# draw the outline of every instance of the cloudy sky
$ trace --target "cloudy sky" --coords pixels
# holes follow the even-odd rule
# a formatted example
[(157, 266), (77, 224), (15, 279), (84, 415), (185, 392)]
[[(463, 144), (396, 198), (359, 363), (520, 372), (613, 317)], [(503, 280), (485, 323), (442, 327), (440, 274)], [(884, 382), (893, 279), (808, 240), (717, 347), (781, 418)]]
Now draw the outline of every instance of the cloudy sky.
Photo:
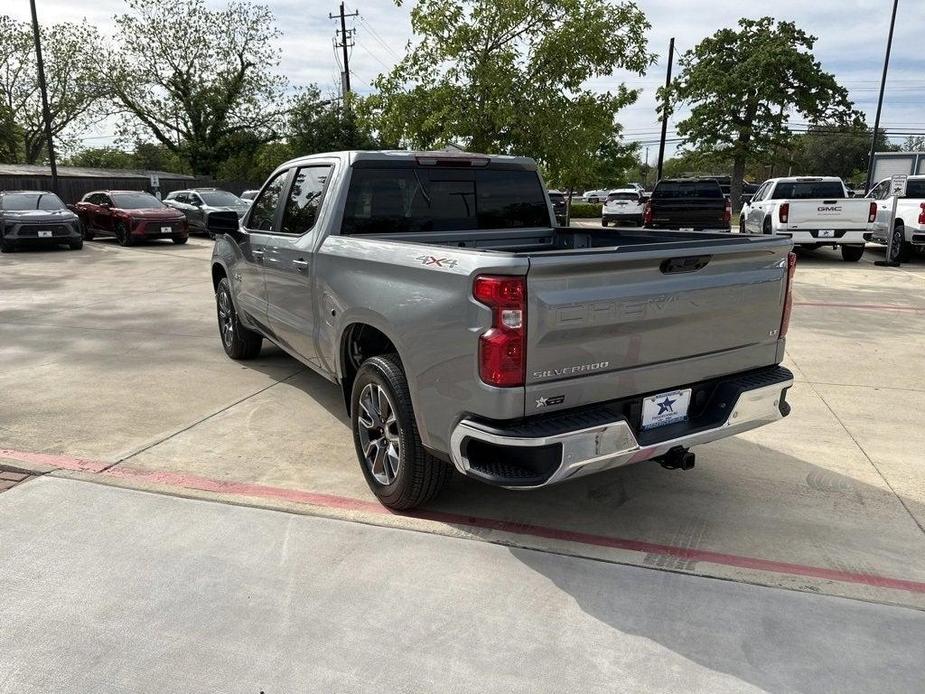
[[(608, 89), (622, 81), (643, 91), (638, 102), (618, 115), (628, 138), (651, 146), (654, 159), (658, 129), (654, 97), (656, 88), (663, 83), (669, 39), (675, 36), (677, 49), (682, 52), (721, 27), (733, 26), (742, 15), (755, 18), (769, 14), (780, 20), (791, 20), (817, 37), (816, 56), (847, 88), (857, 107), (867, 112), (869, 123), (873, 123), (892, 0), (711, 0), (707, 3), (691, 0), (636, 0), (653, 27), (649, 32), (650, 50), (659, 54), (659, 62), (644, 76), (620, 73), (594, 83), (595, 88)], [(264, 0), (274, 12), (284, 33), (280, 41), (283, 73), (294, 86), (317, 82), (325, 91), (335, 91), (340, 69), (332, 44), (336, 24), (327, 15), (337, 11), (339, 3), (332, 0)], [(925, 53), (921, 48), (921, 33), (925, 25), (925, 0), (900, 0), (882, 123), (888, 128), (925, 132)], [(398, 61), (411, 34), (409, 16), (412, 0), (397, 8), (392, 0), (357, 0), (347, 3), (347, 10), (361, 12), (347, 24), (355, 29), (356, 44), (350, 57), (353, 88), (362, 94), (370, 91), (371, 81)], [(124, 0), (36, 0), (41, 22), (88, 19), (106, 33), (112, 30), (112, 16), (124, 10)], [(85, 142), (88, 146), (111, 143), (112, 123), (101, 123)], [(29, 0), (6, 0), (3, 11), (26, 21), (29, 17)], [(224, 4), (215, 0), (207, 0), (211, 6)], [(675, 115), (675, 121), (684, 117), (683, 110)]]

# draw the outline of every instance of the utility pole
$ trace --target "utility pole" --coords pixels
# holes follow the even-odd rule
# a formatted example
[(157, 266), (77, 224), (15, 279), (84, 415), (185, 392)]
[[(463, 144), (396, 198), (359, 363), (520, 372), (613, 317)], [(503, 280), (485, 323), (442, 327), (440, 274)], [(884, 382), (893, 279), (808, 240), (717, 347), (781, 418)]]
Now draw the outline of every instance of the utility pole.
[(52, 192), (58, 193), (58, 176), (53, 143), (50, 111), (48, 103), (47, 91), (41, 47), (41, 41), (36, 9), (35, 0), (30, 0), (31, 12), (37, 64), (38, 77), (42, 103), (45, 134), (49, 157), (52, 183), (51, 184)]
[(867, 175), (865, 183), (865, 194), (869, 192), (871, 187), (873, 174), (875, 150), (877, 141), (886, 81), (887, 76), (892, 44), (898, 4), (898, 0), (894, 0), (893, 5), (887, 44), (878, 101), (875, 118), (875, 122), (869, 156), (869, 161)]
[(352, 38), (354, 30), (352, 29), (348, 31), (346, 27), (346, 17), (355, 17), (359, 15), (358, 11), (349, 14), (345, 13), (345, 7), (343, 1), (340, 4), (339, 14), (329, 14), (329, 19), (339, 19), (341, 28), (337, 34), (339, 34), (339, 42), (335, 42), (336, 46), (342, 48), (343, 64), (342, 83), (344, 96), (351, 91), (350, 82), (350, 78), (348, 48), (353, 47)]
[(668, 60), (663, 105), (661, 129), (657, 167), (656, 183), (662, 178), (666, 139), (669, 105), (669, 92), (671, 79), (675, 40), (673, 36), (670, 40)]

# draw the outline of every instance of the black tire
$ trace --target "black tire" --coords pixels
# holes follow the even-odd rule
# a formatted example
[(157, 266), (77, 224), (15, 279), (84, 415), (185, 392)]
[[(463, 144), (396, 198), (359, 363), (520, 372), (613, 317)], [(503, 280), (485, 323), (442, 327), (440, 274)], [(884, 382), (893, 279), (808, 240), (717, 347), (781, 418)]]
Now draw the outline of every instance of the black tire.
[(745, 224), (744, 219), (740, 217), (739, 226), (739, 233), (741, 234), (745, 234), (746, 232)]
[[(423, 447), (416, 424), (407, 383), (400, 360), (395, 353), (368, 358), (358, 370), (351, 393), (351, 423), (358, 460), (370, 488), (384, 506), (398, 510), (408, 510), (428, 502), (438, 494), (452, 475), (451, 465), (432, 457)], [(382, 421), (382, 409), (370, 416), (368, 410), (370, 402), (366, 395), (377, 390), (385, 393), (389, 415)], [(379, 473), (374, 472), (384, 443), (386, 446)], [(379, 439), (370, 438), (373, 430), (378, 431)], [(367, 463), (367, 450), (373, 457), (373, 462)], [(361, 417), (374, 426), (363, 425)], [(361, 396), (366, 404), (361, 408)]]
[(89, 228), (85, 222), (81, 221), (80, 225), (81, 227), (81, 234), (84, 241), (92, 241), (94, 238), (94, 234)]
[(909, 255), (909, 244), (905, 240), (905, 233), (904, 226), (901, 222), (897, 222), (894, 227), (893, 236), (892, 256), (888, 260), (899, 262), (907, 262)]
[(0, 252), (5, 253), (10, 253), (15, 250), (15, 246), (13, 242), (4, 239), (0, 239)]
[(83, 238), (74, 241), (70, 241), (68, 245), (71, 250), (81, 250), (83, 247)]
[(865, 250), (864, 246), (860, 246), (842, 245), (840, 248), (843, 260), (847, 262), (857, 262), (861, 260)]
[(236, 312), (230, 290), (230, 284), (227, 278), (222, 278), (216, 289), (216, 306), (220, 337), (225, 353), (231, 358), (237, 360), (245, 360), (254, 358), (259, 355), (263, 339), (262, 335), (247, 328), (241, 324)]
[(183, 237), (172, 237), (172, 240), (174, 244), (182, 245), (187, 243), (188, 239), (188, 235)]
[(134, 245), (135, 241), (124, 223), (121, 222), (117, 224), (115, 229), (116, 237), (119, 245), (128, 247)]
[(608, 226), (608, 222), (607, 221), (602, 219), (601, 225), (602, 227), (606, 227)]
[(766, 217), (763, 223), (762, 233), (768, 235), (772, 234), (772, 223), (770, 217)]

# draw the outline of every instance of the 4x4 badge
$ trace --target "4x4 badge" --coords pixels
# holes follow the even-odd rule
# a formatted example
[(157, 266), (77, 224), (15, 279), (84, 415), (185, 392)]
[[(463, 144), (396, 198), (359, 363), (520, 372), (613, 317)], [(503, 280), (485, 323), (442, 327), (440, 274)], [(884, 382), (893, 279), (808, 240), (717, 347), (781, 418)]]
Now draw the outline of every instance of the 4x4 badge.
[(442, 268), (455, 268), (458, 263), (458, 260), (450, 258), (438, 258), (434, 256), (421, 255), (415, 258), (424, 265), (435, 265)]
[(560, 395), (556, 396), (552, 396), (550, 397), (542, 396), (536, 400), (536, 408), (542, 408), (562, 404), (565, 399), (565, 395)]

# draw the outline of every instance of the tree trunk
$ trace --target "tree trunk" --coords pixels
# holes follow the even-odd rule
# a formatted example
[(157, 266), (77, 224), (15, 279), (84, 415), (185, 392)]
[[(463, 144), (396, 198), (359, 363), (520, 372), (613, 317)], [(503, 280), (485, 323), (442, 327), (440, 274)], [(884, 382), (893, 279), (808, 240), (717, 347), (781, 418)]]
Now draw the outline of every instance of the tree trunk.
[(731, 206), (734, 213), (738, 213), (741, 209), (741, 203), (743, 187), (743, 182), (746, 165), (746, 156), (744, 152), (738, 152), (734, 155), (733, 162), (733, 166), (730, 189), (730, 196)]

